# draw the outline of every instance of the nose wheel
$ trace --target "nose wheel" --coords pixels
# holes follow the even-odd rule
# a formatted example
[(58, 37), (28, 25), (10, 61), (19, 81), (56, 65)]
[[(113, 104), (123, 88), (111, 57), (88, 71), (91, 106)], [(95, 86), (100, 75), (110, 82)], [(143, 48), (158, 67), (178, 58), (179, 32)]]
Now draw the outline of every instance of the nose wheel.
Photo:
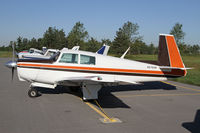
[(34, 98), (39, 96), (39, 94), (38, 90), (34, 89), (36, 88), (31, 88), (28, 92), (29, 97)]

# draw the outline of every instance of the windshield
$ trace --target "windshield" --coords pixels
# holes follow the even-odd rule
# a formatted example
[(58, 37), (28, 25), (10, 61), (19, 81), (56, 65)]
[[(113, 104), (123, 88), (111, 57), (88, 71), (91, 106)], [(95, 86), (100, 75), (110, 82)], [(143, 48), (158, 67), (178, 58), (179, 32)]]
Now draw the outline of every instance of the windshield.
[(47, 51), (49, 52), (45, 53), (45, 56), (52, 56), (57, 52), (51, 51)]
[(67, 53), (63, 53), (61, 58), (59, 62), (64, 63), (78, 63), (78, 54)]
[(54, 62), (57, 61), (58, 58), (60, 54), (60, 52), (58, 52), (54, 54), (51, 58)]
[(29, 53), (34, 53), (34, 50), (29, 50)]

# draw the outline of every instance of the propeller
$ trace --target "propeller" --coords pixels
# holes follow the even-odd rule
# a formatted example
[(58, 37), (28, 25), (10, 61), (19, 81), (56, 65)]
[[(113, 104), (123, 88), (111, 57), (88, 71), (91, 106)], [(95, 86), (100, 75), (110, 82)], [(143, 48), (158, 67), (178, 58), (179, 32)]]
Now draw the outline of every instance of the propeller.
[(14, 74), (14, 69), (16, 68), (12, 67), (12, 80), (13, 82)]
[(12, 44), (12, 50), (13, 48), (12, 56), (12, 60), (7, 62), (5, 65), (7, 67), (12, 69), (12, 80), (13, 82), (14, 75), (14, 71), (17, 66), (17, 62), (15, 60), (15, 51), (14, 44)]

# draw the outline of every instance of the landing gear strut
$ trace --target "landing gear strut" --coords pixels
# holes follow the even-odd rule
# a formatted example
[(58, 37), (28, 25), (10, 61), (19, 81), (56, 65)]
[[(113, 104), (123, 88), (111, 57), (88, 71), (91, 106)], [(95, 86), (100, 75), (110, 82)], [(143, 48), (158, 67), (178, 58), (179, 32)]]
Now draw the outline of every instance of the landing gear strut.
[(28, 92), (29, 97), (34, 98), (39, 96), (38, 90), (34, 89), (36, 88), (31, 87), (31, 88)]
[(82, 88), (83, 97), (83, 101), (94, 100), (94, 99), (98, 99), (98, 92), (101, 88), (103, 86), (96, 84), (84, 84), (80, 87)]

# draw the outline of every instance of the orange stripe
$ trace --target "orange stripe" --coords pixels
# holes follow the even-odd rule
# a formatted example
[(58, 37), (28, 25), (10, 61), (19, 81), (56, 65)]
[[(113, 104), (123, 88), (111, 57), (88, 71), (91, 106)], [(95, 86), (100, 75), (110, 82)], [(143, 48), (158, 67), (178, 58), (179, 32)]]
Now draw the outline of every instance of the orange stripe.
[(38, 64), (25, 64), (22, 63), (18, 64), (18, 66), (22, 66), (35, 67), (40, 67), (55, 68), (68, 69), (83, 70), (98, 71), (113, 72), (119, 72), (134, 73), (149, 74), (153, 74), (166, 75), (166, 74), (179, 76), (183, 76), (184, 74), (183, 70), (178, 70), (172, 69), (172, 71), (170, 72), (158, 71), (142, 70), (125, 69), (121, 69), (109, 68), (102, 68), (90, 67), (86, 67), (70, 66), (66, 66), (54, 65)]
[(174, 38), (173, 36), (166, 36), (167, 43), (169, 52), (171, 67), (173, 67), (184, 68), (184, 67), (180, 54)]

